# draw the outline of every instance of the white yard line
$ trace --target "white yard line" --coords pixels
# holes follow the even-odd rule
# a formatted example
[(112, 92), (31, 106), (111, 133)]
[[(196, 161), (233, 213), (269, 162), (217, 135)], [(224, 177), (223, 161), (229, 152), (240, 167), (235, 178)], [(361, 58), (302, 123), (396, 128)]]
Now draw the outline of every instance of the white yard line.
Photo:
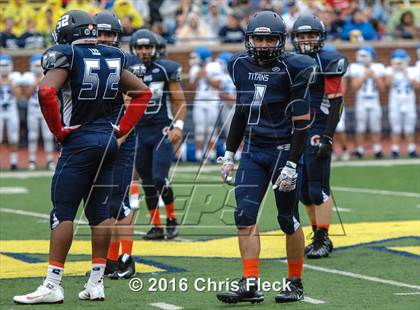
[(335, 191), (349, 192), (360, 193), (364, 193), (380, 195), (397, 196), (405, 197), (420, 198), (420, 194), (412, 192), (405, 192), (395, 191), (381, 190), (375, 189), (361, 188), (345, 187), (339, 186), (335, 186), (331, 188)]
[(27, 188), (21, 187), (0, 187), (0, 194), (25, 194), (29, 193)]
[(394, 293), (394, 295), (402, 296), (415, 295), (420, 295), (420, 292), (411, 292), (409, 293)]
[(309, 303), (312, 304), (325, 304), (326, 302), (322, 300), (316, 299), (306, 296), (304, 296), (303, 302)]
[[(0, 207), (0, 212), (14, 214), (28, 216), (45, 219), (50, 219), (50, 216), (51, 215), (42, 213), (27, 211), (17, 209), (1, 208)], [(75, 220), (74, 223), (77, 224), (87, 224), (87, 222), (83, 220)]]
[(179, 310), (184, 308), (178, 306), (161, 302), (157, 302), (159, 303), (151, 303), (150, 305), (157, 308), (167, 310)]
[[(416, 285), (409, 284), (392, 280), (389, 280), (376, 277), (368, 276), (351, 272), (344, 271), (312, 265), (304, 264), (304, 268), (310, 269), (327, 273), (336, 274), (353, 278), (374, 282), (391, 285), (401, 287), (409, 288), (413, 289), (420, 290), (420, 286)], [(286, 262), (287, 264), (287, 261), (283, 261)]]
[(333, 211), (338, 212), (336, 211), (341, 212), (352, 212), (352, 210), (347, 208), (343, 208), (337, 207), (338, 208), (334, 208)]
[(53, 176), (53, 171), (19, 171), (17, 172), (4, 172), (0, 173), (0, 179), (9, 178), (20, 179), (24, 179), (38, 177), (49, 177)]
[(332, 163), (332, 167), (387, 167), (405, 165), (420, 165), (420, 159), (402, 159), (394, 160), (391, 159), (387, 160), (360, 160), (348, 161), (334, 162)]

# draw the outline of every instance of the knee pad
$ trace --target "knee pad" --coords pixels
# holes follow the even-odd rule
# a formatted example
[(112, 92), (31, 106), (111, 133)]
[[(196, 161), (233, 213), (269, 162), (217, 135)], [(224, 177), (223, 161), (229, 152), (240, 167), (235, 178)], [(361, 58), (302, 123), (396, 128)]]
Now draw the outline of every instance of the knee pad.
[(243, 228), (254, 225), (256, 224), (257, 214), (253, 214), (253, 212), (249, 212), (245, 210), (242, 208), (236, 208), (234, 213), (235, 223), (238, 228)]
[(167, 179), (161, 178), (154, 178), (153, 181), (154, 186), (156, 190), (157, 191), (161, 194), (166, 186), (169, 185), (169, 182), (167, 182)]
[(302, 201), (300, 202), (306, 206), (311, 205), (312, 203), (311, 199), (307, 190), (308, 189), (306, 189), (301, 188), (303, 189), (301, 190), (299, 200)]
[(281, 229), (285, 234), (291, 234), (295, 232), (300, 226), (300, 223), (296, 217), (292, 215), (278, 214), (277, 218)]
[(321, 182), (310, 182), (309, 187), (309, 195), (311, 203), (317, 205), (321, 205), (328, 197), (329, 196), (325, 197), (325, 194), (322, 187)]

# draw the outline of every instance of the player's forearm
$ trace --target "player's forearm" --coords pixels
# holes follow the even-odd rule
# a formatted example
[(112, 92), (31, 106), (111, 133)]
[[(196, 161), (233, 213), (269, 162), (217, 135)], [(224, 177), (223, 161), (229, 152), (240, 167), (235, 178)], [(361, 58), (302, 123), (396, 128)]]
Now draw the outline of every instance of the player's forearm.
[(50, 130), (54, 135), (61, 131), (62, 127), (61, 118), (59, 110), (59, 103), (55, 87), (45, 86), (40, 86), (38, 93), (38, 97), (42, 113), (45, 119)]
[(230, 152), (235, 153), (239, 147), (243, 139), (244, 134), (247, 122), (246, 118), (243, 112), (236, 110), (233, 116), (231, 124), (226, 143), (226, 151)]
[(339, 122), (343, 107), (343, 97), (339, 96), (341, 97), (331, 98), (329, 100), (330, 104), (329, 115), (326, 128), (324, 132), (324, 134), (332, 139), (336, 128), (338, 123)]
[(299, 160), (305, 149), (307, 141), (310, 121), (309, 119), (299, 119), (293, 121), (294, 125), (294, 130), (290, 147), (290, 151), (288, 161), (292, 162), (296, 164)]

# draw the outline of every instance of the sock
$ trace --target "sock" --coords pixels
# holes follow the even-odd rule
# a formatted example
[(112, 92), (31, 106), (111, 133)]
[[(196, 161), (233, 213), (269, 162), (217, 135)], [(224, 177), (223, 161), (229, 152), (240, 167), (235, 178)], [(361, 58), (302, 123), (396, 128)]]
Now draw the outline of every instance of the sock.
[(165, 204), (163, 200), (161, 195), (159, 195), (158, 202), (158, 207), (160, 208), (165, 206)]
[(28, 141), (28, 151), (29, 155), (28, 158), (29, 162), (36, 162), (36, 158), (37, 144), (35, 141), (29, 140)]
[(319, 224), (318, 223), (317, 228), (325, 230), (327, 233), (329, 229), (329, 227), (331, 225), (328, 224)]
[(392, 144), (391, 149), (392, 153), (393, 152), (399, 153), (399, 146), (396, 144)]
[(408, 143), (407, 151), (408, 149), (408, 153), (412, 153), (416, 152), (416, 145), (414, 143), (410, 143), (409, 145)]
[(54, 161), (53, 160), (53, 151), (54, 147), (53, 140), (51, 139), (45, 139), (44, 137), (44, 149), (46, 153), (47, 161), (48, 162)]
[(357, 149), (357, 151), (358, 153), (363, 155), (364, 153), (364, 148), (362, 146), (358, 146)]
[(259, 278), (259, 258), (255, 258), (251, 259), (242, 259), (243, 271), (243, 276), (246, 277), (252, 277)]
[(300, 279), (302, 278), (303, 260), (303, 259), (294, 260), (290, 259), (288, 259), (288, 278), (296, 278)]
[(54, 261), (49, 261), (47, 277), (46, 276), (46, 281), (50, 282), (58, 286), (61, 284), (62, 277), (64, 272), (64, 264)]
[(122, 254), (127, 254), (131, 256), (132, 252), (133, 240), (122, 240), (121, 243), (122, 250)]
[(312, 231), (313, 230), (314, 232), (317, 228), (317, 225), (316, 220), (311, 220)]
[(140, 199), (139, 190), (139, 185), (136, 183), (131, 183), (130, 188), (129, 202), (131, 207), (134, 208), (138, 208), (139, 206)]
[(92, 261), (92, 266), (89, 281), (94, 284), (97, 284), (102, 282), (103, 281), (103, 277), (106, 264), (106, 259), (104, 258), (93, 258)]
[(10, 164), (13, 165), (17, 165), (17, 159), (18, 157), (17, 152), (11, 152), (10, 155)]
[(382, 149), (381, 144), (376, 143), (375, 145), (374, 143), (373, 150), (374, 148), (374, 153), (378, 153), (382, 151)]
[(216, 151), (214, 150), (210, 150), (208, 153), (208, 159), (212, 160), (216, 159)]
[(148, 211), (151, 218), (151, 221), (154, 226), (160, 227), (161, 225), (160, 213), (160, 209), (158, 208), (151, 210)]
[(196, 150), (195, 154), (196, 160), (197, 161), (201, 161), (202, 159), (203, 154), (202, 150)]
[(113, 242), (115, 241), (111, 241), (109, 246), (107, 255), (107, 259), (110, 260), (114, 261), (118, 261), (119, 254), (120, 242), (119, 241)]
[(166, 214), (166, 218), (169, 219), (174, 219), (176, 218), (175, 205), (173, 202), (165, 205)]

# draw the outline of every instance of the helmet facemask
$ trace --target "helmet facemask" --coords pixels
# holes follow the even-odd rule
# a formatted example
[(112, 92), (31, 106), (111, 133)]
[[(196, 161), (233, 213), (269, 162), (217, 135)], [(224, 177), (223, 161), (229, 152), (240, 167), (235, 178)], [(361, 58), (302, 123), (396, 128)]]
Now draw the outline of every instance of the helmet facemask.
[(118, 47), (120, 46), (119, 37), (119, 33), (115, 31), (109, 30), (105, 30), (98, 28), (98, 43), (101, 44), (109, 45), (111, 46)]
[[(285, 39), (283, 35), (279, 34), (247, 34), (245, 43), (248, 54), (256, 60), (259, 61), (270, 61), (275, 59), (279, 57), (283, 52), (285, 43)], [(261, 46), (260, 41), (265, 40), (269, 42), (276, 39), (274, 44), (266, 44), (266, 46)]]
[(310, 54), (318, 52), (323, 46), (324, 40), (321, 33), (317, 32), (298, 32), (293, 34), (292, 38), (292, 42), (297, 52), (303, 54)]

